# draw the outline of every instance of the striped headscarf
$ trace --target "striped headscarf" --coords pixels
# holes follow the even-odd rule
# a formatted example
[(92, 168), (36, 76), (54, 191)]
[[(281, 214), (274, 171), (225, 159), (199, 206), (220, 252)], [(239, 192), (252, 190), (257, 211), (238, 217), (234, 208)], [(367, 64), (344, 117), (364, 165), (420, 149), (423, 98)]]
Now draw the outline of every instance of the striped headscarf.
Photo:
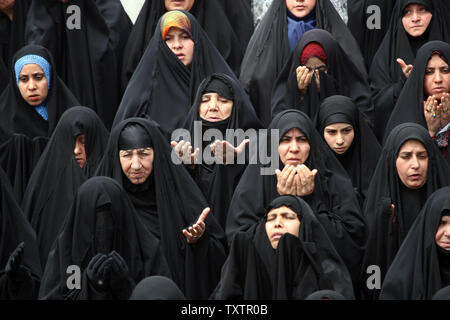
[(191, 24), (189, 18), (181, 11), (177, 10), (173, 10), (166, 13), (162, 16), (161, 21), (161, 27), (162, 39), (165, 40), (167, 34), (170, 28), (174, 27), (182, 30), (187, 33), (192, 40)]

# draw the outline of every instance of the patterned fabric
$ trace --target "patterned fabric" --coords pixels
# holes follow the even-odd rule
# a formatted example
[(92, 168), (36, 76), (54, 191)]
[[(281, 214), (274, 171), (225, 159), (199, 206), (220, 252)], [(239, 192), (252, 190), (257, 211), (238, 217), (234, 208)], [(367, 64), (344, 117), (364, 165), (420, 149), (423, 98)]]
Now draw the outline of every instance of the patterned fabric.
[(191, 28), (191, 24), (189, 19), (184, 13), (180, 11), (174, 10), (175, 11), (170, 11), (166, 13), (162, 16), (161, 27), (161, 31), (163, 40), (165, 40), (167, 34), (170, 28), (174, 27), (182, 30), (188, 34), (192, 38)]
[(449, 137), (450, 133), (450, 124), (447, 125), (447, 126), (438, 131), (438, 132), (435, 136), (435, 141), (439, 148), (444, 148), (448, 146)]
[(348, 22), (348, 15), (347, 4), (347, 0), (330, 0), (331, 4), (332, 3), (336, 10), (339, 14), (344, 22), (347, 24)]
[(48, 110), (47, 105), (48, 104), (44, 103), (42, 105), (35, 107), (35, 111), (46, 121), (48, 121)]
[(254, 18), (254, 22), (255, 28), (257, 24), (258, 25), (264, 15), (271, 4), (273, 0), (252, 0), (252, 9)]
[(18, 86), (19, 82), (19, 76), (20, 72), (25, 65), (30, 64), (36, 64), (42, 68), (46, 77), (48, 85), (48, 89), (50, 89), (50, 65), (48, 61), (42, 57), (37, 55), (26, 55), (19, 59), (15, 64), (14, 69), (15, 67), (16, 83)]
[(294, 15), (287, 10), (287, 16), (288, 38), (291, 52), (301, 37), (305, 32), (316, 28), (315, 10), (313, 10), (305, 17), (300, 19), (295, 17)]
[(327, 57), (324, 51), (324, 50), (320, 44), (316, 42), (311, 42), (306, 46), (302, 52), (301, 57), (301, 65), (305, 65), (309, 58), (313, 56), (318, 58), (324, 62), (326, 65), (327, 63)]

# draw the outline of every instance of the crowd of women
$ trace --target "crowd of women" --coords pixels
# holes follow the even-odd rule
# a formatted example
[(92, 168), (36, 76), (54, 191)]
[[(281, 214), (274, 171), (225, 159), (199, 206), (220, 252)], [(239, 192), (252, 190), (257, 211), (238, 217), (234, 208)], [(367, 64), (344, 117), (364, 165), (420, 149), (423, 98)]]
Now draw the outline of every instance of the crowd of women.
[(0, 3), (0, 299), (104, 300), (153, 299), (299, 299), (303, 300), (450, 299), (450, 23), (450, 5), (445, 0), (146, 0), (134, 25), (118, 0), (10, 0)]

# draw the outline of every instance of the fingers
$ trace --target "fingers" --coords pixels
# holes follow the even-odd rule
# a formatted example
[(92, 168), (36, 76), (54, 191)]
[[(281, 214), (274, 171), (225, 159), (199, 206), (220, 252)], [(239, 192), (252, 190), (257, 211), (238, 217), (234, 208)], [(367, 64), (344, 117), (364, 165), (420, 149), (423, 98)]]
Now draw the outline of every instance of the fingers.
[(248, 145), (250, 141), (249, 139), (244, 139), (241, 143), (236, 149), (236, 153), (239, 154), (245, 149), (246, 145)]
[(197, 223), (204, 222), (206, 218), (210, 212), (210, 208), (208, 207), (206, 207), (202, 212), (198, 220), (197, 219)]
[(398, 64), (399, 64), (402, 69), (402, 70), (406, 68), (406, 64), (403, 59), (399, 58), (396, 59), (396, 60)]
[[(92, 270), (94, 274), (98, 274), (99, 271), (104, 264), (104, 263), (108, 258), (109, 257), (104, 254), (100, 254), (101, 256), (97, 259), (92, 268)], [(93, 259), (97, 257), (98, 255), (93, 258)]]

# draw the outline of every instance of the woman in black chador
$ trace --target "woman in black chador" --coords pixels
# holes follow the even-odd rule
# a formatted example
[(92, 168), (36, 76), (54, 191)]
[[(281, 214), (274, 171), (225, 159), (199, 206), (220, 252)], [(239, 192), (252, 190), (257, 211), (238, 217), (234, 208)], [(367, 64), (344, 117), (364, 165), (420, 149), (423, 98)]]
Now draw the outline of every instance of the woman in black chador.
[(140, 118), (130, 118), (118, 124), (111, 133), (107, 149), (96, 174), (114, 178), (124, 187), (132, 201), (144, 226), (159, 239), (174, 281), (188, 299), (206, 299), (217, 284), (220, 274), (220, 269), (226, 256), (226, 244), (224, 232), (210, 210), (202, 193), (183, 165), (176, 165), (173, 160), (177, 156), (172, 154), (172, 149), (168, 140), (163, 134), (161, 129), (155, 122)]
[[(80, 186), (68, 212), (65, 222), (50, 252), (48, 262), (43, 275), (38, 299), (65, 300), (125, 300), (129, 298), (136, 284), (147, 276), (158, 275), (170, 276), (167, 263), (161, 251), (158, 240), (143, 225), (130, 199), (118, 182), (108, 177), (93, 177)], [(69, 268), (73, 266), (79, 267), (78, 271)], [(80, 276), (78, 280), (73, 280), (76, 276)], [(70, 289), (69, 284), (74, 285)]]
[[(308, 117), (300, 111), (291, 109), (279, 113), (273, 120), (269, 128), (269, 137), (260, 137), (262, 150), (264, 143), (270, 144), (271, 164), (249, 164), (235, 190), (228, 213), (226, 229), (227, 239), (230, 243), (237, 231), (246, 231), (261, 218), (265, 215), (265, 209), (272, 200), (280, 195), (289, 194), (302, 197), (308, 204), (326, 231), (330, 239), (349, 270), (353, 280), (358, 278), (367, 235), (366, 228), (356, 196), (353, 190), (352, 183), (345, 170), (319, 135)], [(261, 162), (267, 163), (263, 158)]]
[(276, 79), (288, 60), (290, 54), (305, 32), (312, 29), (322, 29), (328, 31), (344, 51), (352, 60), (357, 70), (367, 77), (367, 73), (362, 55), (355, 39), (329, 0), (307, 0), (300, 2), (293, 0), (273, 0), (250, 40), (241, 65), (240, 79), (245, 89), (248, 93), (259, 118), (265, 127), (269, 124), (271, 119), (270, 115), (271, 111), (270, 106), (273, 86)]
[[(249, 159), (248, 150), (249, 136), (245, 136), (245, 131), (251, 129), (255, 133), (261, 126), (249, 99), (239, 82), (224, 74), (213, 74), (200, 84), (195, 101), (188, 115), (184, 126), (190, 132), (190, 140), (173, 141), (172, 144), (178, 154), (187, 154), (189, 158), (184, 162), (209, 203), (216, 218), (223, 228), (225, 228), (226, 216), (231, 198)], [(197, 129), (200, 137), (210, 130), (218, 130), (217, 134), (204, 141), (194, 141)], [(256, 135), (251, 132), (247, 132), (253, 140), (256, 145)], [(196, 162), (200, 153), (201, 147), (202, 162)], [(233, 130), (233, 132), (228, 131), (229, 136), (227, 138), (227, 130)], [(211, 156), (206, 158), (209, 150)], [(192, 146), (191, 153), (187, 151)], [(242, 135), (238, 130), (242, 129)]]
[(37, 298), (42, 273), (35, 233), (28, 221), (27, 221), (15, 199), (6, 174), (0, 168), (0, 266), (0, 300), (33, 300)]
[[(125, 89), (144, 54), (155, 32), (159, 27), (159, 20), (162, 15), (171, 10), (183, 10), (190, 13), (195, 19), (224, 59), (237, 76), (238, 75), (243, 54), (245, 50), (244, 46), (241, 42), (243, 41), (248, 43), (248, 39), (244, 40), (242, 37), (248, 38), (251, 34), (253, 25), (243, 21), (235, 23), (230, 20), (225, 10), (225, 4), (222, 5), (223, 0), (184, 0), (180, 1), (170, 0), (146, 0), (134, 25), (125, 48), (124, 59), (122, 73), (122, 81)], [(243, 5), (235, 3), (239, 1), (232, 1), (233, 12)], [(240, 33), (236, 33), (237, 29), (242, 29)], [(251, 30), (248, 30), (250, 25)]]
[(65, 112), (57, 126), (31, 176), (22, 203), (22, 209), (36, 232), (39, 245), (42, 266), (44, 267), (50, 250), (63, 223), (69, 207), (78, 188), (85, 180), (93, 175), (106, 147), (108, 136), (108, 132), (99, 117), (88, 107), (73, 107)]
[(369, 187), (363, 211), (369, 230), (369, 238), (366, 249), (360, 285), (363, 299), (373, 299), (378, 297), (380, 290), (367, 288), (366, 283), (371, 274), (368, 270), (368, 266), (377, 265), (380, 269), (382, 282), (397, 252), (428, 197), (437, 189), (450, 185), (450, 168), (439, 152), (426, 130), (420, 125), (413, 123), (404, 123), (394, 128), (384, 144), (380, 158)]
[(361, 207), (367, 195), (367, 191), (381, 151), (381, 147), (378, 142), (371, 129), (365, 121), (354, 102), (349, 98), (344, 96), (336, 95), (327, 98), (323, 101), (318, 112), (316, 128), (325, 141), (333, 152), (335, 156), (346, 170), (352, 181), (354, 189), (360, 200)]
[(71, 107), (79, 104), (72, 93), (59, 77), (51, 53), (45, 48), (38, 45), (26, 45), (14, 54), (10, 68), (9, 83), (0, 97), (0, 112), (2, 116), (0, 120), (0, 142), (8, 140), (13, 133), (21, 133), (31, 138), (38, 137), (49, 137), (52, 133), (64, 111)]
[(171, 132), (177, 128), (182, 128), (186, 116), (192, 105), (199, 85), (205, 78), (213, 73), (223, 73), (236, 78), (228, 65), (209, 39), (193, 15), (181, 10), (174, 10), (166, 13), (160, 18), (152, 38), (146, 50), (129, 83), (114, 120), (114, 126), (123, 120), (132, 117), (146, 117), (157, 122), (164, 131)]
[(440, 289), (450, 286), (450, 187), (444, 187), (434, 192), (428, 199), (404, 241), (387, 273), (381, 290), (380, 299), (411, 300), (431, 300)]
[(327, 97), (338, 94), (350, 97), (370, 124), (372, 119), (372, 109), (370, 88), (367, 80), (363, 73), (357, 68), (351, 56), (346, 53), (331, 34), (324, 30), (317, 29), (306, 32), (298, 42), (282, 70), (279, 74), (273, 87), (271, 104), (272, 118), (279, 112), (292, 106), (306, 113), (313, 121), (316, 117), (320, 103)]
[(131, 31), (132, 24), (122, 5), (120, 0), (32, 0), (26, 24), (25, 37), (26, 43), (39, 44), (49, 49), (55, 60), (55, 67), (61, 77), (82, 105), (91, 107), (99, 116), (109, 130), (120, 101), (120, 75), (122, 56), (125, 44)]
[(268, 206), (265, 215), (245, 232), (238, 232), (233, 240), (228, 258), (224, 264), (221, 280), (212, 297), (216, 299), (281, 299), (285, 300), (298, 299), (304, 299), (314, 292), (321, 290), (333, 290), (341, 294), (348, 299), (354, 299), (352, 283), (348, 270), (340, 257), (337, 253), (325, 230), (307, 203), (299, 197), (287, 195), (275, 198)]
[(447, 16), (444, 12), (444, 1), (434, 0), (398, 0), (392, 13), (390, 25), (380, 46), (373, 59), (369, 76), (374, 106), (374, 131), (379, 140), (382, 141), (387, 123), (407, 79), (410, 75), (417, 52), (422, 45), (431, 40), (440, 40), (446, 42), (450, 42), (450, 24), (445, 20)]
[(449, 125), (450, 119), (450, 44), (440, 41), (430, 41), (418, 50), (413, 70), (410, 75), (404, 87), (393, 112), (386, 127), (385, 138), (396, 125), (406, 122), (413, 122), (422, 125), (429, 133), (450, 165), (450, 149), (449, 145), (450, 129)]

